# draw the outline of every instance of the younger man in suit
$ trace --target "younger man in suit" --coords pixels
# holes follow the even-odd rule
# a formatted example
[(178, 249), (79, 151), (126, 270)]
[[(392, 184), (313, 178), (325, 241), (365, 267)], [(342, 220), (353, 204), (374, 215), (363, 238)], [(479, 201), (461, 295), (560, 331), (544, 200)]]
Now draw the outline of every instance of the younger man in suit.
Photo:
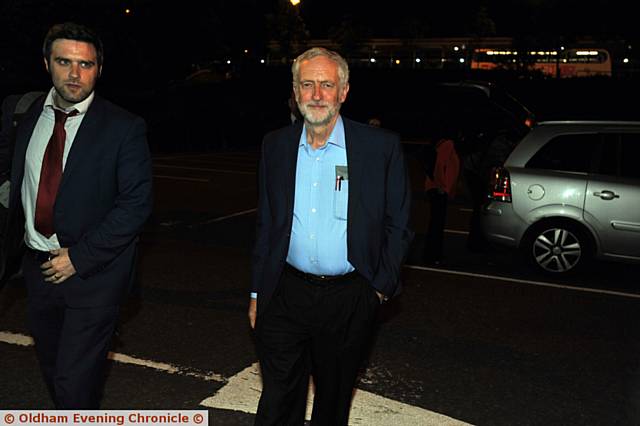
[(28, 322), (46, 384), (57, 409), (96, 409), (99, 405), (99, 394), (108, 350), (122, 298), (132, 283), (138, 235), (152, 208), (152, 173), (144, 121), (96, 95), (93, 89), (102, 70), (103, 48), (101, 40), (92, 30), (74, 23), (53, 25), (46, 35), (43, 48), (44, 64), (52, 79), (53, 86), (46, 96), (35, 102), (23, 118), (17, 130), (11, 177), (8, 233), (2, 253), (13, 252), (24, 243), (25, 249), (22, 269), (28, 291)]
[(310, 373), (314, 378), (315, 394), (312, 421), (314, 425), (347, 426), (353, 388), (369, 342), (378, 305), (398, 291), (401, 266), (413, 234), (408, 227), (411, 192), (398, 135), (340, 117), (339, 110), (349, 91), (349, 72), (347, 62), (337, 53), (321, 48), (312, 48), (298, 57), (292, 67), (294, 92), (304, 122), (268, 134), (264, 139), (259, 177), (259, 195), (256, 245), (254, 250), (252, 292), (249, 311), (250, 325), (254, 327), (263, 380), (263, 388), (255, 425), (303, 425)]

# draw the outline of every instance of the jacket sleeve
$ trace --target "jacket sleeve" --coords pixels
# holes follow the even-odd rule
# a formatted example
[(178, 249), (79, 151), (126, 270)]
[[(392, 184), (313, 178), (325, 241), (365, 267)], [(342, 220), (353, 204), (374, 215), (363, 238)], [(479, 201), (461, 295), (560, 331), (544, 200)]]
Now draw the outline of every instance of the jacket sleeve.
[(10, 176), (9, 175), (12, 149), (11, 150), (13, 127), (13, 118), (15, 107), (19, 98), (18, 96), (12, 95), (4, 98), (2, 102), (0, 116), (0, 183)]
[(265, 142), (263, 140), (258, 176), (258, 203), (256, 225), (256, 241), (253, 252), (252, 259), (252, 269), (251, 292), (260, 292), (265, 262), (269, 249), (268, 245), (270, 232), (271, 216), (270, 203), (269, 203), (266, 179), (266, 162), (265, 158), (266, 154)]
[(152, 210), (152, 177), (151, 158), (146, 138), (146, 127), (144, 121), (140, 118), (135, 118), (132, 122), (119, 148), (116, 163), (117, 193), (113, 207), (96, 227), (85, 233), (77, 243), (69, 248), (69, 254), (72, 262), (77, 272), (81, 277), (85, 278), (97, 272), (126, 249), (137, 237)]
[(371, 284), (378, 291), (389, 297), (394, 295), (399, 284), (402, 265), (408, 252), (409, 246), (413, 237), (413, 233), (409, 227), (411, 192), (406, 165), (399, 139), (395, 138), (392, 146), (392, 150), (386, 172), (385, 202), (385, 211), (383, 225), (385, 233), (379, 266)]

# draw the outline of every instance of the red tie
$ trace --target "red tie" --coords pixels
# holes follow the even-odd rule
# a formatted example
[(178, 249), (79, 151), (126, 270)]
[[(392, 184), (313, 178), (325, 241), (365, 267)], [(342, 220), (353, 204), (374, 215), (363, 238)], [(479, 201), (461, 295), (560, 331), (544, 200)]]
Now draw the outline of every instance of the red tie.
[(53, 209), (59, 185), (61, 180), (63, 168), (63, 158), (66, 135), (65, 126), (66, 119), (70, 116), (77, 115), (78, 111), (74, 110), (68, 114), (54, 108), (55, 118), (55, 123), (52, 135), (47, 145), (42, 164), (36, 204), (35, 219), (35, 229), (47, 238), (54, 234), (53, 221)]

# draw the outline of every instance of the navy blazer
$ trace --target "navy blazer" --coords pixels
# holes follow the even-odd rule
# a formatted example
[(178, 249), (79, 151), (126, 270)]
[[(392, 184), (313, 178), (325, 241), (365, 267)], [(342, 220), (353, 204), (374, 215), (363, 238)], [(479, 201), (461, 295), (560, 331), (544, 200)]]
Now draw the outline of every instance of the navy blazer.
[[(345, 134), (349, 181), (347, 229), (348, 260), (361, 275), (365, 277), (376, 290), (390, 297), (399, 292), (401, 267), (413, 236), (409, 223), (411, 193), (406, 166), (398, 134), (372, 127), (343, 118)], [(253, 253), (252, 290), (258, 293), (258, 315), (265, 310), (280, 280), (288, 252), (292, 226), (298, 149), (303, 126), (299, 123), (267, 134), (263, 141), (259, 175), (259, 198), (257, 216), (257, 237)]]
[[(54, 207), (54, 227), (61, 246), (69, 248), (69, 255), (77, 273), (62, 283), (66, 300), (73, 307), (105, 306), (118, 303), (132, 282), (138, 236), (152, 209), (152, 182), (151, 159), (146, 138), (146, 126), (142, 119), (107, 101), (96, 95), (84, 117), (70, 149)], [(5, 243), (5, 253), (17, 250), (24, 237), (24, 216), (21, 193), (27, 147), (43, 106), (44, 98), (32, 106), (18, 127), (11, 174), (11, 189), (9, 205), (8, 233)], [(43, 291), (39, 288), (29, 288), (30, 292)]]

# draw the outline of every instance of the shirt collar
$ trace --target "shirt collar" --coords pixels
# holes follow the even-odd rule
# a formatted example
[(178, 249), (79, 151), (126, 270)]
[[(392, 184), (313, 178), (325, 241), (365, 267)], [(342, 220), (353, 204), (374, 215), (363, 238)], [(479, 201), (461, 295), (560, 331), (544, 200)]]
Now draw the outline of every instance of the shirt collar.
[[(336, 123), (328, 139), (327, 144), (331, 144), (339, 147), (345, 149), (346, 144), (345, 139), (344, 125), (341, 116), (338, 116)], [(299, 146), (306, 146), (306, 122), (303, 126), (302, 132), (299, 143)]]
[(44, 109), (59, 109), (67, 113), (68, 113), (72, 110), (77, 110), (79, 115), (85, 114), (94, 99), (95, 93), (93, 91), (87, 98), (80, 102), (75, 104), (70, 107), (66, 109), (62, 109), (55, 105), (54, 100), (58, 95), (54, 87), (52, 87), (47, 96), (44, 103)]

